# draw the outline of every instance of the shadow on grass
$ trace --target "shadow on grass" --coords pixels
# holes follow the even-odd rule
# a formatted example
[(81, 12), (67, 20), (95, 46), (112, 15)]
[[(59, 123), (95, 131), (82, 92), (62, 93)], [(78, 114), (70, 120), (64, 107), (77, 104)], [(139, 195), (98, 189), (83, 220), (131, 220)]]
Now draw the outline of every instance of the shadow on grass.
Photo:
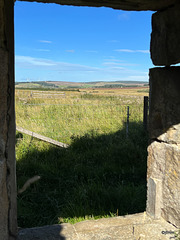
[(71, 146), (67, 149), (58, 148), (31, 138), (24, 135), (22, 139), (18, 141), (16, 145), (17, 151), (17, 178), (18, 188), (22, 187), (26, 180), (36, 175), (42, 176), (40, 180), (32, 185), (24, 192), (18, 195), (18, 225), (21, 227), (28, 227), (39, 226), (64, 222), (71, 222), (83, 220), (85, 216), (93, 216), (95, 218), (119, 215), (131, 214), (144, 211), (146, 202), (146, 182), (147, 142), (147, 135), (144, 131), (142, 122), (131, 122), (129, 129), (129, 138), (127, 139), (125, 133), (125, 127), (113, 134), (97, 136), (94, 131), (82, 137), (73, 137)]

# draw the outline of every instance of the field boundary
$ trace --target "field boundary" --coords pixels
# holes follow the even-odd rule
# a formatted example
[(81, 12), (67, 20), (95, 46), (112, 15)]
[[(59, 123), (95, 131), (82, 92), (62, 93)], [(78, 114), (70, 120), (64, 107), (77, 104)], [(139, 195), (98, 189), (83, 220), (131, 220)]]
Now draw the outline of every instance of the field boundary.
[(21, 127), (16, 126), (16, 130), (20, 132), (25, 134), (30, 135), (30, 136), (38, 139), (49, 143), (55, 145), (59, 147), (66, 148), (70, 147), (69, 146), (68, 144), (62, 143), (52, 139), (39, 134), (28, 130)]

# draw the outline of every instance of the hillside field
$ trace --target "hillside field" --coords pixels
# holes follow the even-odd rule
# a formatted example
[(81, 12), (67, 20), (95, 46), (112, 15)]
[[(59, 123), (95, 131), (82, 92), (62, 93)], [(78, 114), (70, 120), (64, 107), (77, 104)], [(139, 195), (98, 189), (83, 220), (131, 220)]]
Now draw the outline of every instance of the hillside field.
[[(141, 212), (145, 210), (146, 194), (146, 182), (147, 134), (144, 130), (142, 122), (143, 118), (143, 97), (148, 95), (148, 87), (143, 86), (123, 88), (93, 88), (69, 89), (65, 91), (61, 89), (40, 89), (34, 86), (28, 90), (26, 85), (24, 88), (16, 88), (16, 125), (61, 142), (69, 144), (68, 149), (60, 148), (21, 133), (16, 131), (17, 186), (19, 190), (29, 178), (37, 175), (41, 177), (37, 182), (28, 187), (26, 191), (18, 195), (18, 225), (21, 227), (28, 227), (67, 222), (73, 223), (87, 219), (94, 219)], [(130, 113), (129, 120), (129, 132), (127, 137), (127, 106), (129, 106)]]

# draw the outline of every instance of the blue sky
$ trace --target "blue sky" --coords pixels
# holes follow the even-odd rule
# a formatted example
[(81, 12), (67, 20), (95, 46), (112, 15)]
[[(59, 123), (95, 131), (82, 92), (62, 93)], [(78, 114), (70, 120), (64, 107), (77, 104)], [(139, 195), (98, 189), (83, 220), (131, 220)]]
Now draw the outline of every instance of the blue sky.
[(101, 7), (102, 8), (62, 6), (55, 4), (49, 4), (22, 2), (16, 1), (15, 6), (15, 77), (17, 82), (22, 81), (68, 81), (79, 82), (102, 81), (119, 81), (126, 80), (148, 81), (148, 69), (153, 66), (150, 57), (149, 49), (150, 45), (151, 21), (152, 12), (130, 12)]

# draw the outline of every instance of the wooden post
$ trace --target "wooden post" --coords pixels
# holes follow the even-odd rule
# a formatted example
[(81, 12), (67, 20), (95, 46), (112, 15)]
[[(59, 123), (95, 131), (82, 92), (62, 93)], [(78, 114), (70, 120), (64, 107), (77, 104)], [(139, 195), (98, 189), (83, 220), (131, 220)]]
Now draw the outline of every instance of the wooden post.
[(143, 118), (143, 122), (144, 128), (147, 132), (148, 120), (148, 97), (146, 96), (144, 96), (144, 105)]
[(129, 134), (129, 115), (130, 117), (129, 110), (129, 106), (127, 106), (127, 117), (126, 130), (126, 138), (128, 138)]

